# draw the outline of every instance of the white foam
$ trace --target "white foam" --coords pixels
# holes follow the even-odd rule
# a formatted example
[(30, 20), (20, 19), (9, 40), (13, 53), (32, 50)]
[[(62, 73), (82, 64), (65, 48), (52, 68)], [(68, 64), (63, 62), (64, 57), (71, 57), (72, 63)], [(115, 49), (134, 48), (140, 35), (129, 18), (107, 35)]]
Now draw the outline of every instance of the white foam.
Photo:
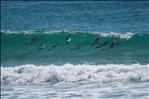
[(36, 83), (55, 82), (67, 82), (90, 81), (94, 81), (102, 83), (114, 81), (117, 82), (122, 81), (120, 82), (127, 81), (149, 81), (149, 75), (148, 71), (149, 69), (149, 65), (132, 64), (132, 65), (113, 64), (101, 65), (88, 65), (84, 64), (82, 65), (78, 65), (66, 64), (62, 66), (51, 65), (43, 66), (37, 66), (30, 64), (26, 64), (28, 65), (24, 65), (15, 67), (1, 67), (1, 83), (12, 83), (10, 84), (19, 83)]
[(135, 33), (128, 32), (124, 33), (111, 32), (107, 33), (101, 33), (95, 32), (93, 33), (98, 34), (104, 37), (109, 37), (107, 36), (111, 37), (112, 36), (119, 37), (123, 39), (129, 39), (135, 35)]
[[(55, 34), (61, 32), (66, 32), (74, 34), (75, 33), (79, 33), (77, 32), (82, 33), (88, 33), (95, 34), (99, 34), (100, 36), (107, 37), (109, 36), (110, 38), (111, 36), (120, 37), (122, 39), (129, 39), (135, 35), (135, 33), (130, 32), (122, 33), (118, 32), (120, 33), (116, 32), (110, 32), (106, 33), (102, 32), (85, 32), (73, 31), (73, 32), (65, 30), (61, 30), (63, 31), (40, 31), (44, 34)], [(1, 32), (8, 34), (21, 34), (19, 33), (26, 34), (33, 34), (38, 32), (39, 31), (29, 30), (19, 31), (5, 30), (1, 30)]]
[(55, 31), (57, 30), (53, 31), (43, 31), (29, 30), (18, 31), (10, 30), (1, 30), (1, 32), (8, 34), (28, 34), (28, 35), (30, 34), (34, 34), (38, 32), (40, 33), (47, 34), (54, 34), (52, 33), (56, 34), (54, 33), (65, 32), (69, 32), (65, 30), (61, 31)]
[(35, 32), (33, 30), (29, 30), (19, 31), (7, 30), (1, 30), (1, 32), (8, 34), (22, 34), (20, 33), (25, 34), (33, 34)]

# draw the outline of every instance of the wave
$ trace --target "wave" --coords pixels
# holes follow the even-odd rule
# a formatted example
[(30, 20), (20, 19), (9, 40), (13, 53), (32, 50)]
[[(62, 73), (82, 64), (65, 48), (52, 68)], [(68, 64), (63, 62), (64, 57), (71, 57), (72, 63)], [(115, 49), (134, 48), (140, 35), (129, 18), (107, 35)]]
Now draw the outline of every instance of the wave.
[(128, 39), (134, 36), (132, 35), (135, 35), (135, 33), (129, 32), (124, 33), (116, 32), (108, 32), (110, 33), (102, 32), (87, 32), (75, 31), (71, 32), (66, 30), (60, 31), (39, 31), (35, 30), (37, 31), (33, 30), (28, 30), (20, 31), (6, 30), (1, 30), (1, 33), (12, 34), (29, 34), (27, 35), (34, 34), (43, 34), (41, 35), (45, 34), (49, 34), (64, 33), (68, 33), (72, 34), (79, 33), (86, 33), (93, 34), (97, 34), (103, 37), (114, 36), (126, 39)]
[[(148, 44), (149, 40), (149, 36), (148, 34), (144, 34), (124, 33), (126, 34), (110, 32), (112, 33), (99, 33), (99, 34), (95, 32), (93, 33), (71, 32), (61, 31), (63, 32), (45, 33), (39, 33), (33, 32), (35, 33), (27, 35), (29, 34), (17, 33), (19, 34), (11, 33), (1, 33), (1, 60), (4, 61), (14, 60), (23, 61), (27, 60), (36, 62), (37, 64), (37, 61), (44, 62), (44, 64), (46, 59), (47, 64), (55, 62), (56, 63), (65, 62), (62, 64), (69, 63), (75, 63), (79, 64), (83, 62), (84, 63), (88, 63), (105, 64), (110, 63), (123, 64), (127, 63), (128, 64), (132, 64), (136, 63), (145, 64), (149, 63), (148, 58), (148, 51), (149, 49)], [(34, 62), (30, 62), (31, 64)]]
[(58, 82), (74, 82), (87, 81), (103, 83), (118, 82), (149, 82), (148, 71), (149, 68), (149, 64), (147, 65), (134, 64), (130, 65), (116, 64), (96, 65), (92, 65), (84, 64), (80, 65), (66, 64), (62, 66), (52, 65), (42, 66), (38, 66), (31, 64), (28, 64), (24, 65), (16, 67), (1, 67), (1, 83), (8, 84), (20, 84), (35, 83), (39, 83)]

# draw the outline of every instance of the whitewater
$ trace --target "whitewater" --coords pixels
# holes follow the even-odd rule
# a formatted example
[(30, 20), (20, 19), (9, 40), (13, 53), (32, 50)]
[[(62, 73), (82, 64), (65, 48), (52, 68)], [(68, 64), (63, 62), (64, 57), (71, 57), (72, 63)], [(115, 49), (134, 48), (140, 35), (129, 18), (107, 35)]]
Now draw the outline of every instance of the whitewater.
[[(28, 65), (19, 66), (15, 67), (2, 67), (1, 70), (1, 81), (3, 93), (2, 91), (2, 97), (9, 98), (34, 98), (38, 96), (38, 98), (42, 99), (47, 97), (53, 99), (67, 99), (73, 98), (82, 99), (84, 98), (89, 99), (93, 98), (96, 99), (101, 98), (101, 99), (105, 98), (109, 98), (113, 97), (121, 99), (127, 98), (129, 99), (133, 98), (138, 99), (142, 98), (147, 99), (148, 97), (149, 76), (148, 70), (149, 72), (149, 65), (132, 64), (132, 65), (115, 64), (99, 65), (90, 65), (84, 64), (80, 65), (66, 64), (62, 66), (51, 65), (43, 66), (37, 66), (32, 64), (28, 64)], [(24, 93), (29, 93), (25, 95), (24, 97)], [(6, 87), (4, 90), (4, 86)]]
[(57, 82), (71, 82), (88, 81), (101, 83), (116, 82), (122, 83), (123, 82), (147, 82), (149, 81), (148, 72), (149, 65), (132, 64), (132, 65), (115, 64), (99, 65), (89, 65), (85, 64), (79, 65), (66, 64), (62, 66), (51, 65), (43, 66), (37, 66), (30, 64), (27, 65), (20, 66), (14, 67), (3, 67), (1, 68), (2, 72), (1, 79), (1, 83), (7, 83), (14, 84), (19, 83), (23, 84), (32, 83), (38, 83)]

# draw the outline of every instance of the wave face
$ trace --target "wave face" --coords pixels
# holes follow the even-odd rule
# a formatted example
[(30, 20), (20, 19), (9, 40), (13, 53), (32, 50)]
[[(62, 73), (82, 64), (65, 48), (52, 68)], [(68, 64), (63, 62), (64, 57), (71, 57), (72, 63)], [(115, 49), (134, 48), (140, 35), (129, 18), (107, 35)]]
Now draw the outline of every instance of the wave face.
[(100, 65), (88, 65), (84, 64), (82, 65), (78, 65), (66, 64), (62, 66), (53, 65), (41, 66), (36, 66), (31, 64), (29, 65), (24, 65), (17, 67), (2, 67), (1, 69), (2, 73), (1, 78), (1, 83), (14, 84), (20, 83), (24, 84), (29, 83), (37, 83), (56, 82), (74, 82), (87, 81), (103, 83), (118, 82), (149, 82), (148, 72), (149, 66), (149, 65), (131, 64), (133, 65), (118, 65), (114, 64)]
[(149, 57), (149, 52), (148, 54), (149, 46), (149, 36), (148, 34), (144, 34), (124, 33), (126, 34), (118, 33), (93, 33), (69, 32), (61, 31), (63, 32), (39, 33), (35, 32), (28, 34), (30, 33), (24, 32), (26, 33), (8, 32), (6, 33), (2, 32), (1, 35), (1, 56), (2, 64), (7, 65), (5, 64), (10, 62), (12, 66), (13, 64), (11, 63), (16, 63), (16, 61), (18, 65), (19, 63), (42, 64), (66, 64), (64, 63), (82, 64), (86, 63), (93, 64), (105, 64), (109, 63), (124, 64), (129, 64), (136, 63), (145, 64), (149, 63), (148, 59)]

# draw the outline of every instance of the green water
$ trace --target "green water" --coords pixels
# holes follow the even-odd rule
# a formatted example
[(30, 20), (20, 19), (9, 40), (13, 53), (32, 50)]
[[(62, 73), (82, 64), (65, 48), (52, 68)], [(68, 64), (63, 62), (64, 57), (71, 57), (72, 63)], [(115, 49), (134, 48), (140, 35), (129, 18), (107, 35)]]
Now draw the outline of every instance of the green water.
[[(13, 61), (13, 63), (21, 63), (26, 62), (40, 64), (38, 63), (45, 64), (51, 63), (55, 64), (74, 63), (78, 63), (82, 64), (83, 63), (96, 64), (117, 63), (121, 64), (138, 63), (145, 64), (149, 62), (147, 59), (149, 58), (149, 35), (147, 34), (136, 34), (132, 37), (128, 39), (114, 36), (108, 36), (104, 37), (98, 34), (86, 33), (74, 32), (76, 33), (62, 32), (59, 32), (55, 33), (51, 33), (47, 34), (41, 33), (25, 34), (19, 33), (21, 34), (11, 34), (1, 33), (1, 56), (2, 64), (5, 64)], [(112, 40), (116, 38), (117, 38), (116, 42), (112, 46)], [(95, 39), (99, 37), (101, 39), (95, 43)], [(67, 39), (71, 39), (71, 41), (67, 43)], [(105, 42), (107, 42), (107, 44), (100, 46)], [(99, 46), (101, 47), (97, 48), (95, 48)]]

